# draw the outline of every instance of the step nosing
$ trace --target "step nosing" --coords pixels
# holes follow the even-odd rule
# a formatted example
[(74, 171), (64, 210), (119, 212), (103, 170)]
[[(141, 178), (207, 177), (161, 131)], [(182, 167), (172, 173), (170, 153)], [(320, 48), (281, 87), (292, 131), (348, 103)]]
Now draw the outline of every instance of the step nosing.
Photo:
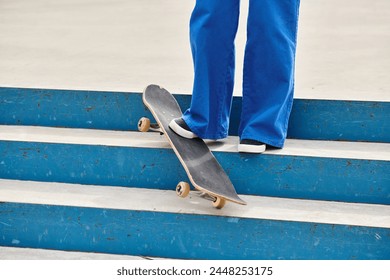
[[(33, 142), (53, 144), (64, 144), (85, 145), (108, 146), (130, 148), (158, 148), (169, 149), (170, 147), (164, 136), (157, 133), (145, 133), (130, 131), (114, 131), (90, 129), (60, 128), (48, 127), (26, 126), (0, 125), (0, 141), (29, 142)], [(284, 149), (277, 149), (267, 150), (264, 155), (315, 157), (371, 160), (390, 161), (390, 143), (356, 142), (327, 141), (319, 140), (305, 140), (287, 139)], [(237, 153), (238, 137), (231, 136), (222, 141), (205, 141), (213, 152), (228, 152)]]
[(77, 251), (70, 251), (49, 249), (31, 248), (22, 248), (14, 247), (0, 246), (0, 260), (66, 260), (135, 260), (156, 259), (160, 259), (153, 257), (146, 257), (130, 255), (124, 255), (104, 253), (87, 252)]
[(145, 189), (118, 187), (98, 186), (45, 182), (9, 180), (0, 179), (0, 196), (2, 202), (77, 207), (96, 208), (135, 211), (155, 212), (196, 215), (204, 215), (224, 217), (233, 223), (241, 219), (255, 219), (276, 220), (292, 222), (302, 222), (361, 226), (390, 228), (390, 206), (385, 205), (303, 200), (257, 196), (241, 195), (248, 203), (247, 207), (230, 203), (220, 210), (213, 208), (210, 202), (199, 197), (196, 192), (192, 192), (188, 198), (184, 199), (177, 197), (174, 191), (165, 190)]

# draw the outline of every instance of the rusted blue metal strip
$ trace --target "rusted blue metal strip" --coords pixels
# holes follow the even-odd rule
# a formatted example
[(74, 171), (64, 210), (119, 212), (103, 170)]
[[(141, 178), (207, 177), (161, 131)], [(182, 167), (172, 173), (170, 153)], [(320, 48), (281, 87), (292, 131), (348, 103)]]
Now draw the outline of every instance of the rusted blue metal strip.
[(372, 259), (390, 259), (390, 229), (361, 226), (329, 224), (306, 222), (237, 218), (218, 216), (196, 215), (157, 212), (108, 209), (9, 203), (0, 203), (0, 246), (26, 247), (91, 252), (190, 259), (302, 259), (306, 260), (315, 259), (349, 260)]
[[(174, 189), (179, 181), (188, 180), (185, 172), (172, 150), (161, 148), (117, 147), (86, 145), (33, 143), (26, 142), (0, 141), (0, 178), (39, 181), (88, 184), (93, 185), (126, 186), (143, 188)], [(390, 161), (355, 159), (270, 155), (255, 156), (236, 153), (214, 152), (215, 156), (229, 175), (239, 194), (246, 194), (282, 197), (369, 203), (390, 204)]]
[[(137, 130), (137, 122), (141, 116), (152, 116), (144, 107), (140, 93), (110, 92), (66, 90), (8, 88), (2, 87), (0, 91), (0, 124), (27, 125), (104, 129), (113, 130)], [(380, 142), (390, 142), (390, 102), (353, 101), (319, 100), (295, 99), (289, 126), (288, 137), (299, 139), (336, 140)], [(237, 135), (241, 112), (241, 97), (234, 97), (229, 134)], [(191, 101), (191, 95), (176, 94), (177, 99), (183, 110), (187, 108)]]

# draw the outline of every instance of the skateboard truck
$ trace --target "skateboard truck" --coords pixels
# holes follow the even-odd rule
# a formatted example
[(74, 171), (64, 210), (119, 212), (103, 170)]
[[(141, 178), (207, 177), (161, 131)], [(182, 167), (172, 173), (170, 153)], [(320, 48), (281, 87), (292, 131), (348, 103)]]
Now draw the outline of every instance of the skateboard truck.
[[(219, 209), (223, 208), (226, 202), (226, 200), (217, 196), (215, 197), (205, 192), (200, 191), (200, 192), (199, 196), (204, 199), (211, 201), (214, 207), (218, 209)], [(190, 191), (190, 185), (186, 182), (179, 182), (177, 186), (176, 187), (176, 194), (180, 197), (184, 198), (187, 197)]]

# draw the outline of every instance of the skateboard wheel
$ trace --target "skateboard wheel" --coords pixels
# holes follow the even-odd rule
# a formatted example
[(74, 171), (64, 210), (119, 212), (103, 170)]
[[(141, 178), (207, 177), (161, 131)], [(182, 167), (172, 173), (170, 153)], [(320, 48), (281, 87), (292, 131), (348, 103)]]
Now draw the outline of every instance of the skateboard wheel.
[(147, 117), (143, 117), (139, 120), (138, 125), (138, 130), (142, 132), (147, 132), (149, 130), (150, 126), (150, 119), (146, 118)]
[(226, 200), (219, 197), (215, 198), (215, 201), (212, 203), (215, 208), (219, 209), (223, 208), (226, 202)]
[(176, 194), (181, 197), (184, 198), (187, 196), (188, 196), (190, 189), (190, 185), (188, 183), (184, 182), (179, 182), (179, 183), (176, 187)]

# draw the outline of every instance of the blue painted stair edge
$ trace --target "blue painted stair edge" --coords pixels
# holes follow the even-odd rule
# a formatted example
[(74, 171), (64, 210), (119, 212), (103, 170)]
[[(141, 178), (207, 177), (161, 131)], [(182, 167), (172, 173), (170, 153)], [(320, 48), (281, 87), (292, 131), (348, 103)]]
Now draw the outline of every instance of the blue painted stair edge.
[(0, 203), (0, 246), (8, 246), (119, 254), (189, 259), (299, 259), (309, 260), (314, 259), (350, 260), (363, 259), (390, 259), (390, 229), (373, 227), (276, 220), (254, 219), (172, 213), (92, 208), (15, 203)]
[[(0, 141), (0, 178), (50, 182), (76, 183), (90, 185), (101, 185), (174, 190), (179, 181), (188, 181), (188, 177), (172, 149), (158, 148), (120, 147), (89, 145)], [(261, 195), (266, 196), (325, 200), (367, 203), (390, 204), (390, 161), (340, 158), (331, 158), (264, 154), (260, 157), (255, 155), (224, 152), (213, 152), (234, 184), (239, 194)]]
[[(137, 124), (140, 117), (145, 116), (152, 117), (150, 113), (142, 103), (141, 93), (129, 92), (88, 91), (72, 90), (37, 89), (0, 87), (0, 124), (13, 125), (27, 125), (100, 129), (115, 130), (137, 130)], [(303, 139), (381, 142), (390, 143), (390, 102), (357, 101), (321, 100), (307, 99), (295, 99), (289, 123), (288, 138)], [(229, 133), (231, 135), (237, 135), (240, 120), (242, 97), (233, 97), (232, 112)], [(191, 100), (191, 95), (174, 94), (183, 110), (189, 107)]]

